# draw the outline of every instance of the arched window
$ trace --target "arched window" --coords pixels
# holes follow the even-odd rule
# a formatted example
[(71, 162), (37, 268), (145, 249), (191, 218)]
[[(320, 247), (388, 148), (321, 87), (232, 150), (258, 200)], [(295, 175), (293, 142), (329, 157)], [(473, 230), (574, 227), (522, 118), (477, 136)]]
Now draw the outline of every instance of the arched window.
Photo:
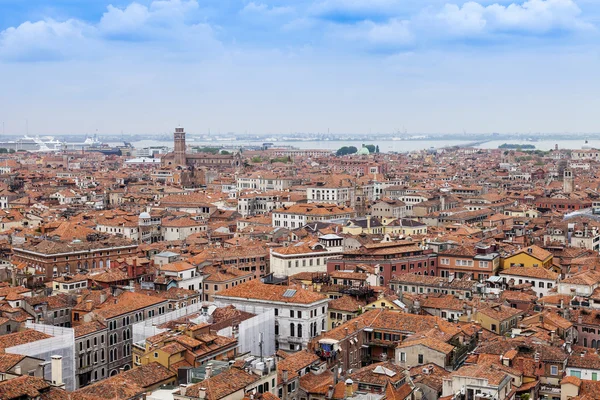
[(325, 329), (325, 321), (323, 318), (322, 322), (322, 326), (321, 330), (324, 331)]
[(302, 336), (302, 325), (300, 324), (298, 324), (297, 329), (297, 337), (301, 338)]
[(295, 336), (295, 327), (293, 323), (290, 323), (290, 336), (293, 337)]

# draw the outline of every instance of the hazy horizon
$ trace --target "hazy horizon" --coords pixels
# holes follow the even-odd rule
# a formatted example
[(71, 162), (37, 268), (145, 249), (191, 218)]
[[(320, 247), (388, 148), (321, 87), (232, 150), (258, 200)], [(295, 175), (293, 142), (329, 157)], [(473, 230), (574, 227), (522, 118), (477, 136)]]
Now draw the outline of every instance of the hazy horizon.
[(414, 135), (471, 132), (530, 135), (539, 132), (586, 135), (600, 132), (599, 38), (600, 2), (589, 0), (466, 1), (450, 0), (303, 0), (296, 1), (160, 0), (75, 2), (71, 0), (40, 1), (1, 0), (3, 13), (0, 17), (0, 119), (6, 135), (68, 135), (117, 134), (164, 135), (180, 124), (193, 134), (220, 133), (287, 134), (297, 131), (344, 134), (391, 133), (400, 130)]

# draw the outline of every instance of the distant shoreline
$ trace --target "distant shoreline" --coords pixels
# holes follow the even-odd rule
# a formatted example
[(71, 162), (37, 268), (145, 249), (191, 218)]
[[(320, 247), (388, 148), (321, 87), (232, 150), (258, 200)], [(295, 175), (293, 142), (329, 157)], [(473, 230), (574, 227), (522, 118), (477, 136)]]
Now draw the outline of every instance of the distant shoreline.
[(500, 149), (512, 149), (531, 150), (535, 150), (536, 146), (535, 145), (527, 144), (511, 144), (505, 143), (497, 147)]

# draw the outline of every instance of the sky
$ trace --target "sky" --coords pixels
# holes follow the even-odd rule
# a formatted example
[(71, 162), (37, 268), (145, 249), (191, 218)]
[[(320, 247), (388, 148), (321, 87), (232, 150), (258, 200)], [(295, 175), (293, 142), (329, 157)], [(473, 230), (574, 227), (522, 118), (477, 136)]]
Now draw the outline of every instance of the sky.
[(600, 131), (600, 0), (294, 0), (110, 0), (0, 0), (0, 118), (6, 134), (70, 134), (167, 133), (180, 124), (190, 133), (225, 133), (288, 134), (293, 132), (388, 133), (405, 130), (410, 133), (514, 132), (591, 133)]

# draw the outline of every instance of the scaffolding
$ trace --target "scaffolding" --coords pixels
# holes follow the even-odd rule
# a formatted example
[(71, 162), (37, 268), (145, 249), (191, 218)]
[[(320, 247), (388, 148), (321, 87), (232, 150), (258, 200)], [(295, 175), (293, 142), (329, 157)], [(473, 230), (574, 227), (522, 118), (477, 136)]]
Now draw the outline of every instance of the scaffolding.
[[(269, 356), (275, 354), (275, 317), (273, 309), (245, 320), (240, 323), (238, 329), (234, 329), (230, 326), (222, 329), (217, 332), (218, 335), (237, 338), (238, 340), (238, 353), (243, 354), (249, 354), (257, 356)], [(260, 347), (260, 340), (262, 334), (262, 350)]]
[(42, 359), (45, 361), (44, 376), (46, 380), (51, 381), (52, 374), (51, 367), (51, 357), (55, 355), (62, 355), (62, 375), (66, 390), (71, 391), (75, 390), (75, 341), (74, 330), (71, 328), (66, 328), (49, 325), (37, 324), (28, 321), (25, 325), (26, 328), (35, 330), (53, 336), (49, 338), (11, 347), (5, 349), (6, 353), (19, 354)]
[[(248, 351), (253, 355), (260, 355), (259, 342), (260, 333), (262, 333), (263, 350), (262, 355), (267, 356), (275, 354), (275, 316), (273, 307), (246, 303), (234, 303), (233, 305), (236, 309), (256, 315), (256, 317), (250, 319), (242, 322), (239, 327), (239, 336), (238, 340), (240, 344), (240, 350), (243, 352)], [(233, 304), (222, 302), (214, 303), (219, 307), (225, 307)]]
[(166, 331), (168, 330), (157, 327), (167, 322), (179, 319), (201, 311), (203, 307), (203, 303), (197, 303), (184, 307), (182, 307), (171, 312), (148, 319), (139, 322), (133, 325), (133, 339), (134, 343), (145, 341), (147, 338)]

